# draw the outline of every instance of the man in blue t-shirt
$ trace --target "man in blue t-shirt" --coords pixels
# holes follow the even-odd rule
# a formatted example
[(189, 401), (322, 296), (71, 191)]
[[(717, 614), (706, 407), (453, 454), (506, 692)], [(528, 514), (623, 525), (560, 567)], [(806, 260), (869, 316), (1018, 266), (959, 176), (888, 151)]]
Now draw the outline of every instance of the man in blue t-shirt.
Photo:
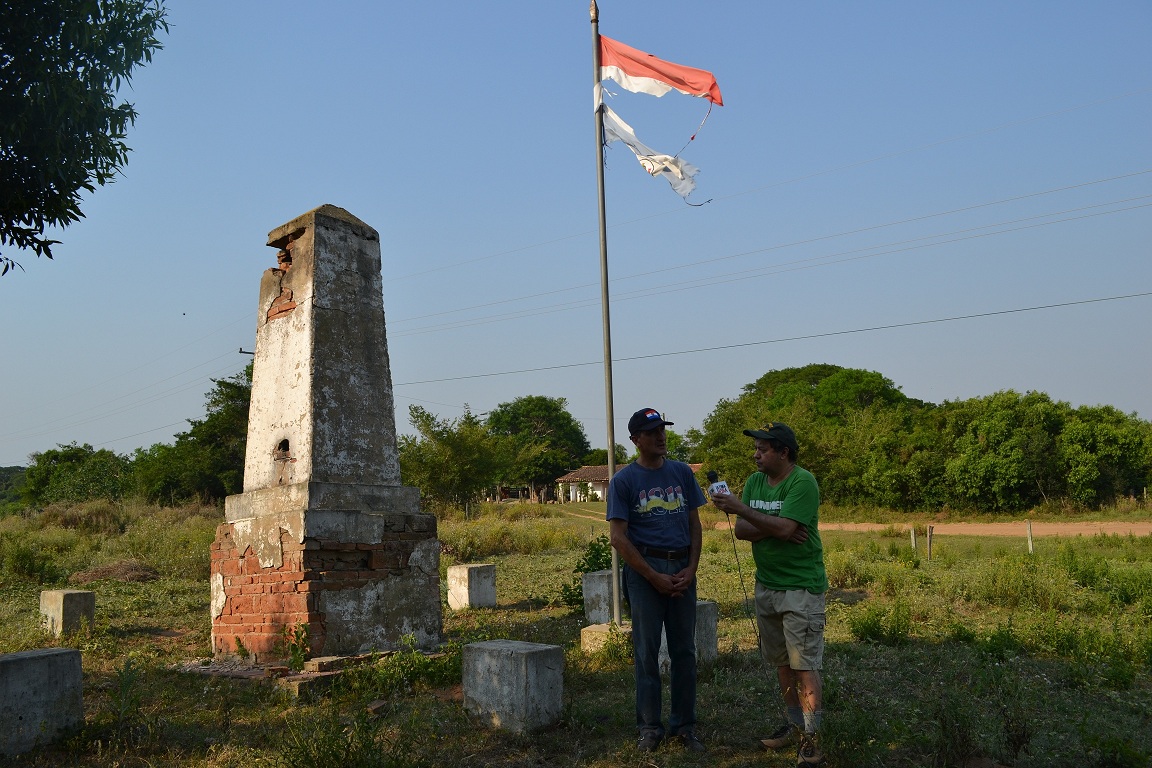
[(636, 692), (637, 748), (647, 753), (655, 750), (666, 734), (661, 717), (661, 684), (659, 657), (662, 629), (666, 636), (671, 668), (669, 734), (690, 750), (702, 753), (706, 749), (695, 733), (696, 670), (695, 637), (696, 605), (696, 574), (701, 548), (701, 527), (698, 510), (706, 500), (688, 465), (667, 458), (666, 425), (672, 425), (652, 408), (638, 410), (629, 420), (629, 433), (639, 456), (612, 477), (607, 494), (607, 517), (611, 530), (611, 542), (625, 563), (623, 575), (631, 612)]

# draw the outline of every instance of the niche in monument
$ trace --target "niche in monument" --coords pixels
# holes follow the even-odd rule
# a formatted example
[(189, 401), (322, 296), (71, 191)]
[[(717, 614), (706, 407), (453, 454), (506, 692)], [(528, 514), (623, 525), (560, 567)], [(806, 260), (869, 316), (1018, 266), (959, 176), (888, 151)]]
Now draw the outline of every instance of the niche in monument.
[(286, 656), (286, 639), (306, 636), (311, 655), (343, 655), (401, 647), (410, 636), (420, 649), (438, 647), (442, 626), (439, 579), (439, 547), (434, 516), (420, 513), (418, 489), (401, 486), (382, 293), (379, 233), (340, 207), (323, 205), (270, 232), (267, 244), (277, 250), (277, 266), (266, 270), (261, 280), (243, 492), (225, 499), (225, 523), (218, 528), (211, 555), (212, 650), (216, 656), (250, 655), (258, 661)]

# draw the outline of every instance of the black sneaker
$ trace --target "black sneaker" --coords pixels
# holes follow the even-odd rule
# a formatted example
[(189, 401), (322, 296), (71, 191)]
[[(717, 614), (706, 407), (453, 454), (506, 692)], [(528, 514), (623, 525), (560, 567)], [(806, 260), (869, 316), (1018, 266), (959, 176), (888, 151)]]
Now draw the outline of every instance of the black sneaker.
[(811, 766), (822, 766), (826, 764), (826, 760), (816, 741), (815, 734), (806, 732), (801, 735), (797, 761), (798, 768), (808, 768)]
[(798, 729), (790, 723), (783, 723), (773, 731), (771, 735), (758, 741), (763, 750), (778, 750), (797, 743), (798, 739), (797, 733)]
[(707, 748), (694, 732), (693, 730), (686, 730), (678, 733), (676, 737), (685, 749), (693, 752), (702, 753), (707, 751)]
[(662, 737), (655, 731), (646, 731), (641, 733), (637, 743), (637, 750), (641, 752), (654, 752), (660, 744)]

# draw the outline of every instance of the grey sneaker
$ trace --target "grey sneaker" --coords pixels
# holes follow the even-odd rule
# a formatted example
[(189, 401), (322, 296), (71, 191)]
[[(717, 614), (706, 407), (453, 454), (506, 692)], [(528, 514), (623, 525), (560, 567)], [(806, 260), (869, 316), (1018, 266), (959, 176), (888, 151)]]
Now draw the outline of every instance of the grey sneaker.
[(783, 723), (774, 730), (770, 736), (759, 740), (762, 749), (767, 750), (778, 750), (797, 743), (798, 739), (797, 733), (798, 729), (790, 723)]
[(798, 768), (807, 768), (811, 766), (822, 766), (826, 764), (826, 760), (816, 740), (815, 734), (806, 732), (801, 735), (797, 761)]
[(706, 752), (707, 748), (694, 732), (693, 730), (686, 730), (678, 733), (676, 737), (686, 750), (701, 753)]
[(661, 735), (655, 731), (646, 731), (641, 733), (637, 743), (637, 750), (641, 752), (654, 752), (659, 745), (662, 739)]

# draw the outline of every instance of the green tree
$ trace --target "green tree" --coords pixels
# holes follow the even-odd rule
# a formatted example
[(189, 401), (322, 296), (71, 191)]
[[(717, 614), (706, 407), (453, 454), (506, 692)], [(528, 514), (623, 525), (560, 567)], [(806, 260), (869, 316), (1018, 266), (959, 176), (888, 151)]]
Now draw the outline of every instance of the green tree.
[[(692, 461), (692, 454), (694, 446), (691, 435), (694, 431), (689, 429), (689, 436), (685, 436), (670, 429), (666, 429), (666, 438), (667, 458), (687, 463)], [(634, 449), (624, 461), (634, 461), (638, 456), (638, 451)], [(617, 465), (623, 463), (618, 460)]]
[(945, 477), (946, 462), (950, 454), (951, 441), (946, 429), (946, 413), (942, 407), (926, 404), (912, 418), (909, 432), (898, 449), (902, 466), (901, 481), (904, 499), (903, 507), (909, 509), (936, 509), (948, 503), (948, 493)]
[(205, 418), (198, 420), (189, 420), (190, 430), (177, 435), (174, 445), (157, 444), (148, 449), (136, 451), (133, 462), (138, 490), (148, 500), (160, 503), (176, 503), (192, 499), (207, 501), (220, 500), (243, 489), (243, 478), (251, 388), (252, 364), (243, 372), (227, 379), (213, 379), (213, 388), (207, 394)]
[(950, 432), (953, 436), (950, 458), (946, 461), (945, 472), (952, 502), (958, 506), (972, 506), (999, 511), (1015, 511), (1063, 495), (1065, 488), (1064, 474), (1057, 449), (1057, 441), (1071, 410), (1067, 403), (1054, 403), (1045, 393), (1029, 392), (1024, 395), (1008, 390), (985, 397), (950, 405), (947, 411)]
[[(581, 460), (581, 466), (606, 466), (608, 463), (608, 453), (606, 448), (594, 448)], [(627, 462), (629, 454), (626, 448), (618, 442), (615, 447), (615, 462), (618, 467)]]
[(918, 467), (924, 459), (908, 446), (921, 412), (929, 409), (928, 405), (906, 397), (895, 384), (878, 373), (824, 364), (768, 372), (744, 388), (739, 398), (721, 400), (700, 429), (688, 431), (692, 457), (725, 478), (734, 489), (740, 488), (745, 478), (755, 470), (751, 456), (753, 447), (742, 431), (773, 421), (783, 421), (795, 429), (801, 446), (799, 463), (817, 476), (823, 498), (842, 503), (875, 503), (904, 509), (912, 506), (914, 480), (907, 468), (915, 456)]
[(846, 482), (857, 470), (845, 474), (842, 466), (847, 457), (859, 458), (854, 436), (863, 430), (859, 410), (870, 407), (881, 410), (906, 399), (892, 383), (878, 374), (826, 364), (813, 364), (804, 367), (770, 371), (744, 387), (739, 398), (721, 400), (705, 420), (701, 431), (692, 433), (696, 458), (706, 464), (706, 469), (715, 470), (735, 488), (754, 470), (751, 459), (752, 448), (743, 431), (773, 421), (784, 421), (796, 431), (801, 446), (800, 463), (818, 477), (823, 495), (835, 497), (837, 491), (850, 495), (850, 488)]
[[(127, 161), (126, 134), (137, 115), (131, 103), (116, 103), (116, 90), (129, 81), (134, 70), (162, 47), (156, 36), (167, 29), (166, 12), (161, 0), (6, 0), (0, 8), (0, 246), (11, 245), (52, 259), (51, 245), (60, 242), (46, 238), (45, 227), (64, 227), (84, 217), (80, 209), (81, 193), (111, 182)], [(10, 258), (0, 255), (0, 276), (19, 264)]]
[(667, 454), (668, 458), (686, 463), (691, 461), (692, 446), (688, 439), (683, 435), (671, 430), (666, 430), (666, 438)]
[(582, 458), (590, 452), (590, 447), (583, 428), (567, 410), (567, 401), (563, 398), (540, 396), (525, 396), (497, 406), (488, 416), (487, 425), (493, 435), (509, 440), (519, 454), (515, 462), (509, 466), (504, 481), (528, 486), (533, 499), (541, 502), (556, 479), (578, 465)]
[(19, 510), (23, 498), (21, 492), (25, 482), (26, 471), (25, 467), (13, 466), (11, 467), (0, 467), (0, 517)]
[(58, 502), (81, 502), (99, 499), (119, 500), (130, 491), (132, 483), (131, 460), (106, 449), (97, 450), (88, 444), (79, 445), (74, 442), (54, 449), (32, 454), (21, 491), (24, 501), (37, 506)]
[(1147, 487), (1152, 466), (1152, 424), (1141, 420), (1135, 415), (1126, 415), (1111, 406), (1086, 406), (1075, 409), (1069, 416), (1057, 442), (1069, 499), (1089, 505), (1111, 502), (1120, 496), (1137, 494)]
[(400, 436), (398, 443), (401, 474), (404, 483), (420, 489), (422, 497), (438, 508), (459, 507), (480, 498), (487, 489), (493, 487), (510, 458), (504, 444), (489, 433), (483, 422), (468, 410), (460, 419), (439, 419), (420, 406), (409, 407), (409, 421), (418, 434)]

